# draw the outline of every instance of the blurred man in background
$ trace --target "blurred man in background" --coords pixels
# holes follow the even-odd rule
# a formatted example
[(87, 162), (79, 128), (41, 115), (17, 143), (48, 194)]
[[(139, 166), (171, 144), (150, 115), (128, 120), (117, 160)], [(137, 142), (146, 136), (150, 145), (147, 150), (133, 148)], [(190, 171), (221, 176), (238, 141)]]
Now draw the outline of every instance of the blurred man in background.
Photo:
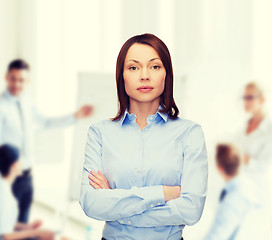
[(29, 83), (29, 72), (30, 68), (27, 62), (21, 59), (18, 59), (11, 62), (8, 67), (6, 75), (6, 89), (0, 97), (0, 145), (6, 143), (10, 143), (18, 147), (21, 151), (23, 171), (22, 176), (19, 176), (15, 181), (13, 185), (13, 192), (18, 201), (19, 209), (18, 222), (28, 223), (30, 207), (32, 202), (33, 194), (32, 176), (31, 173), (33, 153), (33, 130), (35, 124), (47, 128), (61, 127), (68, 126), (74, 123), (79, 119), (89, 117), (93, 111), (93, 107), (88, 105), (82, 107), (74, 113), (60, 118), (48, 118), (41, 115), (37, 111), (33, 106), (30, 100), (25, 92), (26, 88)]
[[(258, 239), (269, 240), (264, 236), (268, 236), (268, 232), (262, 233), (268, 229), (269, 224), (268, 217), (263, 214), (263, 198), (259, 193), (258, 186), (252, 181), (247, 178), (246, 175), (239, 173), (242, 160), (240, 153), (232, 144), (218, 144), (216, 151), (216, 155), (217, 169), (226, 182), (226, 184), (220, 195), (220, 203), (216, 213), (216, 216), (213, 224), (208, 234), (204, 239), (207, 240), (213, 240), (254, 239)], [(246, 238), (242, 231), (246, 232)], [(260, 234), (266, 234), (261, 237)], [(255, 214), (250, 214), (254, 212)]]

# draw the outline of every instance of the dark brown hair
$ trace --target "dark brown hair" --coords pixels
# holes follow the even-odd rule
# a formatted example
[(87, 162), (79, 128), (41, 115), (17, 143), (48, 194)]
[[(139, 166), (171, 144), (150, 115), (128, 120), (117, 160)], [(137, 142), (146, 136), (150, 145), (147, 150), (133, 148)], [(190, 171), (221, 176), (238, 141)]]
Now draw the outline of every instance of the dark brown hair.
[(222, 144), (218, 144), (216, 148), (216, 160), (218, 165), (223, 168), (223, 171), (229, 176), (235, 176), (238, 172), (238, 171), (240, 164), (241, 158), (240, 154), (238, 150), (234, 145), (230, 144), (224, 144), (220, 143)]
[(160, 104), (163, 108), (159, 111), (163, 113), (168, 113), (169, 118), (174, 119), (179, 115), (179, 110), (175, 103), (173, 96), (173, 73), (171, 57), (168, 49), (164, 42), (154, 35), (145, 33), (147, 34), (137, 35), (132, 37), (125, 42), (122, 47), (120, 51), (117, 59), (116, 68), (116, 80), (118, 100), (119, 106), (119, 110), (116, 116), (110, 120), (114, 121), (120, 119), (129, 105), (129, 97), (125, 90), (125, 85), (123, 76), (124, 64), (125, 59), (128, 51), (131, 46), (135, 43), (144, 44), (148, 45), (155, 49), (161, 59), (162, 62), (166, 71), (165, 84), (164, 90), (160, 97)]
[(14, 69), (21, 70), (30, 70), (29, 64), (24, 60), (22, 59), (16, 59), (12, 61), (11, 61), (8, 66), (7, 72), (9, 72)]

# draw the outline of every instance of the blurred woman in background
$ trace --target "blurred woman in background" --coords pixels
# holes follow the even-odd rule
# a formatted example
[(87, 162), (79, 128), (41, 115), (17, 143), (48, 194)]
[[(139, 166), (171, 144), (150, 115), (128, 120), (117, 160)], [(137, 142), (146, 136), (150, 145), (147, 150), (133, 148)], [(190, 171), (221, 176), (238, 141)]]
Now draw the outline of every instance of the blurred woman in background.
[(251, 82), (245, 85), (243, 98), (244, 102), (244, 108), (246, 112), (250, 116), (246, 123), (244, 127), (237, 135), (237, 141), (242, 149), (246, 154), (245, 161), (245, 167), (246, 171), (250, 171), (254, 176), (259, 178), (263, 178), (271, 166), (272, 160), (272, 122), (268, 115), (264, 112), (264, 105), (265, 101), (264, 90), (255, 82)]
[[(261, 189), (263, 187), (264, 199), (268, 199), (268, 192), (271, 196), (271, 186), (269, 179), (269, 175), (272, 171), (271, 164), (272, 166), (272, 122), (270, 118), (267, 114), (264, 109), (264, 105), (266, 100), (264, 95), (264, 91), (258, 83), (254, 82), (249, 82), (244, 89), (243, 102), (244, 100), (244, 108), (246, 112), (250, 116), (246, 123), (242, 129), (236, 136), (235, 142), (238, 144), (245, 154), (245, 160), (243, 170), (257, 183)], [(270, 196), (269, 205), (271, 205), (271, 198)]]

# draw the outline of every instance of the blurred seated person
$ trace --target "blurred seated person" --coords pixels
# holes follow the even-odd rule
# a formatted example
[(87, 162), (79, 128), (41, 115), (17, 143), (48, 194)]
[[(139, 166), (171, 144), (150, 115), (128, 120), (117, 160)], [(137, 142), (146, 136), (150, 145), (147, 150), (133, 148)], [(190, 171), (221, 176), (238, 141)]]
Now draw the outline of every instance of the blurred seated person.
[[(256, 214), (250, 214), (253, 212), (263, 212), (263, 197), (259, 194), (258, 185), (254, 183), (254, 179), (249, 179), (246, 175), (239, 171), (243, 160), (237, 148), (231, 144), (218, 144), (216, 150), (216, 162), (217, 168), (220, 174), (226, 182), (225, 186), (220, 195), (220, 201), (213, 224), (204, 240), (214, 240), (261, 239), (265, 240), (269, 238), (258, 238), (261, 236), (255, 237), (257, 232), (261, 232), (259, 228), (265, 225), (264, 223), (268, 223), (268, 219), (264, 215)], [(245, 229), (244, 224), (248, 224), (250, 216), (258, 216), (258, 218), (252, 221), (256, 224), (250, 228), (247, 227), (247, 238), (243, 237), (239, 230)], [(258, 221), (262, 223), (258, 225)]]
[(18, 214), (18, 205), (16, 200), (12, 192), (12, 185), (17, 176), (19, 176), (22, 172), (22, 168), (19, 154), (19, 150), (15, 147), (9, 144), (5, 144), (0, 147), (0, 211), (0, 239), (6, 240), (25, 239), (49, 240), (54, 239), (54, 233), (50, 231), (40, 229), (41, 221), (36, 221), (31, 224), (26, 224), (17, 222)]

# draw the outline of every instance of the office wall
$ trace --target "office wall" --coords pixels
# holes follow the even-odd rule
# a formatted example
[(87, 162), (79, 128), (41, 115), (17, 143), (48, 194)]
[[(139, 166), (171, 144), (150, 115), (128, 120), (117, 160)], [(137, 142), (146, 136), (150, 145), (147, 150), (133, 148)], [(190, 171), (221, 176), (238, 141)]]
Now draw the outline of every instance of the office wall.
[[(248, 81), (254, 79), (261, 81), (271, 93), (272, 81), (272, 31), (271, 27), (272, 17), (271, 13), (272, 5), (271, 0), (205, 0), (177, 0), (169, 1), (163, 0), (139, 1), (123, 0), (0, 0), (0, 74), (4, 74), (7, 62), (16, 57), (22, 57), (29, 61), (32, 67), (32, 75), (31, 92), (37, 104), (42, 112), (49, 115), (59, 115), (71, 112), (75, 109), (78, 72), (93, 72), (114, 73), (116, 57), (124, 41), (135, 34), (150, 32), (159, 36), (168, 46), (172, 56), (175, 75), (183, 77), (186, 81), (185, 105), (179, 107), (184, 116), (198, 122), (203, 126), (208, 146), (210, 166), (212, 176), (209, 189), (219, 189), (219, 179), (214, 170), (214, 163), (213, 152), (214, 144), (218, 139), (234, 132), (243, 122), (244, 116), (241, 99), (243, 85)], [(56, 162), (51, 178), (57, 178), (59, 172), (64, 173), (59, 186), (65, 187), (69, 165), (71, 159), (72, 129), (57, 133), (59, 138), (63, 143), (63, 160), (51, 159), (49, 163)], [(196, 233), (206, 230), (206, 226), (202, 226)], [(50, 169), (51, 165), (47, 166), (42, 165), (41, 169)], [(271, 107), (271, 98), (267, 99)], [(40, 178), (47, 177), (41, 173)], [(1, 89), (4, 81), (0, 81)], [(195, 239), (191, 234), (189, 239)], [(47, 138), (53, 137), (48, 133)], [(50, 145), (43, 147), (50, 149)]]
[(0, 56), (0, 87), (1, 91), (5, 86), (4, 77), (6, 71), (6, 67), (9, 61), (18, 55), (18, 9), (16, 0), (0, 0)]

